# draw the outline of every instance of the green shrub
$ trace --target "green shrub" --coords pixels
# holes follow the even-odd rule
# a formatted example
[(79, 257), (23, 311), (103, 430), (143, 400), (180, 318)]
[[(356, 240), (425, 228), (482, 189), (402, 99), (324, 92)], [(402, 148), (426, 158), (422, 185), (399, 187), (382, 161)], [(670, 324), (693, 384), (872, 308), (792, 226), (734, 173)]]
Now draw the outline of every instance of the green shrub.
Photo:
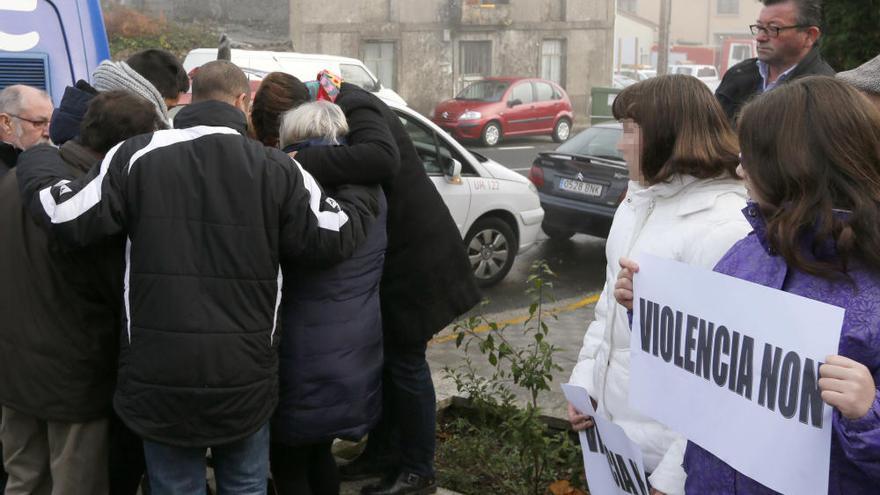
[[(470, 413), (447, 423), (441, 433), (446, 438), (438, 448), (438, 474), (441, 485), (466, 493), (543, 495), (556, 480), (567, 480), (577, 487), (582, 485), (582, 468), (580, 448), (569, 431), (553, 431), (542, 421), (538, 398), (541, 393), (550, 390), (553, 374), (563, 369), (553, 359), (559, 349), (545, 340), (550, 330), (546, 322), (545, 301), (552, 298), (552, 283), (546, 279), (555, 275), (543, 260), (532, 264), (527, 291), (532, 297), (528, 319), (522, 324), (521, 333), (531, 337), (526, 346), (517, 346), (506, 337), (505, 332), (517, 331), (478, 315), (455, 325), (456, 345), (464, 348), (466, 356), (464, 363), (456, 368), (445, 367), (445, 372), (454, 382), (459, 393), (469, 398), (473, 409)], [(486, 377), (477, 373), (469, 356), (473, 346), (487, 359), (492, 368), (492, 376)], [(524, 406), (517, 405), (515, 390), (526, 392), (528, 400)]]

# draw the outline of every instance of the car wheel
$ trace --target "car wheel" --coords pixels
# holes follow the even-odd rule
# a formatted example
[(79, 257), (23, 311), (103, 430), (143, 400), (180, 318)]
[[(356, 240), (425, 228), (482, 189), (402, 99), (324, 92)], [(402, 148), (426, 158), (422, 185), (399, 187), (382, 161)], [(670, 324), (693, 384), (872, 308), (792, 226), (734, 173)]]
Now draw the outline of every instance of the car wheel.
[(489, 122), (483, 129), (481, 136), (481, 141), (484, 146), (488, 147), (492, 147), (498, 144), (501, 139), (501, 130), (500, 125), (496, 122)]
[(479, 220), (472, 226), (465, 239), (466, 249), (473, 273), (480, 287), (488, 287), (494, 285), (504, 278), (509, 271), (513, 263), (518, 245), (516, 237), (512, 229), (506, 221), (496, 217), (487, 217)]
[(551, 239), (557, 241), (562, 241), (570, 239), (574, 235), (574, 231), (561, 228), (554, 227), (546, 225), (542, 225), (542, 229), (547, 236)]
[(569, 119), (565, 118), (560, 118), (557, 122), (553, 130), (552, 137), (555, 142), (560, 143), (565, 141), (569, 138), (571, 130), (571, 123)]

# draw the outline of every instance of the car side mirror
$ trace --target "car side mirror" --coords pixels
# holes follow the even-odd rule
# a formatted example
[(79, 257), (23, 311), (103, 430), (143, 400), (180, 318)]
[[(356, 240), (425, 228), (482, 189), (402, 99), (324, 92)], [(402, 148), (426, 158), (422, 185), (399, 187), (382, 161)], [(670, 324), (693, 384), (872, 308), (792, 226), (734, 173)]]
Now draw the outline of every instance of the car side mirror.
[(446, 177), (447, 182), (451, 184), (459, 185), (463, 184), (461, 176), (461, 172), (462, 168), (461, 162), (456, 159), (450, 159), (449, 165), (447, 170)]
[(515, 106), (523, 104), (522, 103), (522, 101), (518, 99), (513, 99), (515, 100), (510, 100), (507, 102), (507, 106), (511, 108)]

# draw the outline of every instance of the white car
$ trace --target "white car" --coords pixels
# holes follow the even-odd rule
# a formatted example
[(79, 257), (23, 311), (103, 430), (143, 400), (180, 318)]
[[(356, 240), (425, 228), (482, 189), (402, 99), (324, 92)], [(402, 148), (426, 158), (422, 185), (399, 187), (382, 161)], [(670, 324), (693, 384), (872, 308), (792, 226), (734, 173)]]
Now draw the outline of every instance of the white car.
[(517, 254), (534, 245), (538, 238), (544, 214), (536, 188), (527, 178), (490, 159), (466, 149), (452, 137), (428, 119), (408, 107), (389, 101), (385, 101), (397, 114), (416, 147), (428, 174), (444, 200), (464, 240), (473, 271), (479, 285), (485, 288), (503, 279), (510, 269)]

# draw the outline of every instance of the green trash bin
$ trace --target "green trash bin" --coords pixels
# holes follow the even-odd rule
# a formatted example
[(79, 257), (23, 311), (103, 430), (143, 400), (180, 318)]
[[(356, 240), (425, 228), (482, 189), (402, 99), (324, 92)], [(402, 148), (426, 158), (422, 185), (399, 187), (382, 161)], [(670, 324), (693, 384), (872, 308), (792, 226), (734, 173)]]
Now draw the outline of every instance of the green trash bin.
[(590, 124), (593, 125), (605, 121), (614, 120), (611, 109), (614, 100), (622, 89), (602, 87), (593, 87), (591, 91), (591, 101)]

